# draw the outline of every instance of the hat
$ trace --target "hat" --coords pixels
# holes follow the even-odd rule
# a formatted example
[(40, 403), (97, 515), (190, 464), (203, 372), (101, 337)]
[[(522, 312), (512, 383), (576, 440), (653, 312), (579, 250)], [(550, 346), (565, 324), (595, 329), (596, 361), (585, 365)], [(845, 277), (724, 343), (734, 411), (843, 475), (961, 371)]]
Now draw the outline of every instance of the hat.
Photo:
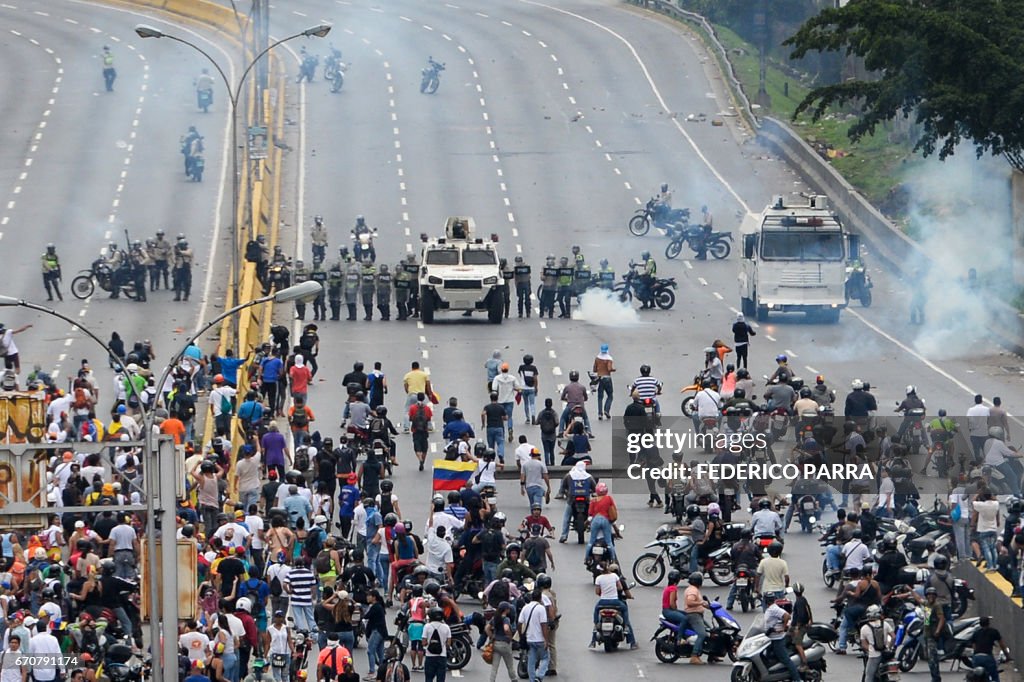
[(865, 501), (866, 502), (862, 502), (861, 509), (864, 510), (869, 510), (871, 509), (871, 505), (870, 503)]
[(541, 452), (536, 448), (532, 448), (530, 454), (533, 457), (537, 457), (541, 456)]
[(74, 528), (78, 529), (83, 527), (84, 529), (85, 525), (84, 521), (80, 520), (79, 520), (75, 522)]
[(138, 364), (134, 363), (130, 363), (124, 368), (128, 371), (132, 372), (136, 372), (140, 369), (139, 368)]
[(69, 450), (64, 452), (62, 458), (64, 462), (68, 462), (73, 460), (74, 455), (73, 455), (72, 451)]
[(502, 363), (500, 367), (501, 372), (506, 372), (510, 369), (508, 363)]
[(34, 559), (45, 559), (47, 555), (46, 550), (42, 547), (37, 547), (34, 551), (33, 555)]
[(609, 350), (609, 345), (607, 344), (602, 344), (600, 347), (600, 352), (603, 353), (607, 353)]
[(38, 622), (38, 620), (31, 616), (29, 616), (24, 619), (23, 623), (25, 627), (30, 629), (35, 626)]
[(239, 518), (243, 518), (245, 517), (245, 513), (244, 511), (239, 509), (235, 511), (234, 516), (236, 519)]
[(355, 484), (358, 482), (358, 478), (357, 474), (353, 473), (350, 473), (346, 479), (348, 484)]
[(268, 473), (268, 478), (273, 479), (279, 478), (278, 477), (278, 473), (276, 469), (271, 469)]
[(114, 495), (114, 489), (113, 484), (107, 483), (102, 486), (102, 495)]
[(222, 374), (216, 374), (213, 379), (213, 383), (217, 384), (224, 383), (225, 380)]
[(327, 517), (321, 514), (314, 517), (314, 523), (319, 524), (323, 524), (327, 523)]
[(117, 414), (126, 414), (127, 410), (126, 406), (123, 404), (119, 404), (121, 405), (118, 405), (116, 410)]

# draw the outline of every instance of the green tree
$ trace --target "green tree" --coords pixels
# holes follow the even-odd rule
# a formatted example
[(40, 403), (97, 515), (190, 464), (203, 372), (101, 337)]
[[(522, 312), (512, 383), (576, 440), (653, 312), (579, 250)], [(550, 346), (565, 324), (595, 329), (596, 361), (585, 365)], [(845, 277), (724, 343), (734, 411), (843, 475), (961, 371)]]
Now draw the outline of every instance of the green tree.
[(827, 9), (809, 20), (783, 44), (793, 48), (792, 58), (802, 58), (808, 51), (837, 52), (862, 58), (872, 80), (852, 80), (813, 89), (797, 107), (794, 117), (809, 109), (816, 121), (832, 106), (855, 101), (864, 113), (848, 130), (852, 141), (873, 133), (878, 124), (897, 118), (914, 116), (922, 131), (914, 147), (926, 156), (937, 152), (941, 160), (951, 155), (962, 140), (972, 142), (979, 157), (986, 152), (1004, 156), (1015, 169), (1024, 169), (1024, 0), (853, 0), (840, 9)]

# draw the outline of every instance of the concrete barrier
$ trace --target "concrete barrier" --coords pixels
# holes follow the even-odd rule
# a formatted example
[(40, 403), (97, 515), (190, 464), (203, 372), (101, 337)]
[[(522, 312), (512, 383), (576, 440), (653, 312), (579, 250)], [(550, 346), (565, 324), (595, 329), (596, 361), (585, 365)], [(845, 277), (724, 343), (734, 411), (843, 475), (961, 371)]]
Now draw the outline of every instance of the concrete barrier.
[(1010, 597), (1014, 587), (998, 573), (985, 574), (969, 561), (960, 561), (953, 567), (952, 572), (956, 577), (966, 580), (975, 591), (977, 615), (990, 615), (993, 624), (1000, 632), (1015, 659), (1020, 655), (1024, 655), (1024, 611), (1021, 607), (1020, 597)]

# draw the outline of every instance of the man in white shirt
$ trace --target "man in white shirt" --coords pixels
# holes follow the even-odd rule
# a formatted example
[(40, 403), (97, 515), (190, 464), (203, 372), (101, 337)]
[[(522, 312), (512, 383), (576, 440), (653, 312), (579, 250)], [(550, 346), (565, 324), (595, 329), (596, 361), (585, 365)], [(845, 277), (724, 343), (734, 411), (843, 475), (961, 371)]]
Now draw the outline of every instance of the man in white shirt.
[(1010, 459), (1020, 459), (1021, 455), (1013, 448), (1003, 442), (1005, 435), (1002, 427), (992, 426), (987, 429), (989, 438), (983, 444), (984, 464), (998, 470), (1003, 475), (1003, 481), (1014, 495), (1019, 497), (1021, 493), (1021, 482), (1019, 476), (1010, 463)]
[(709, 387), (705, 387), (695, 395), (694, 402), (696, 409), (693, 419), (695, 431), (700, 432), (702, 420), (706, 418), (719, 418), (721, 414), (721, 408), (722, 402), (721, 397), (718, 392)]
[(871, 551), (863, 541), (859, 529), (854, 531), (854, 537), (843, 546), (842, 553), (845, 557), (845, 561), (844, 568), (849, 569), (855, 568), (859, 570), (863, 569), (864, 563), (872, 558)]
[(860, 629), (860, 641), (862, 650), (867, 652), (867, 660), (864, 679), (869, 680), (876, 679), (883, 652), (892, 648), (894, 641), (894, 628), (891, 621), (884, 619), (881, 608), (876, 605), (872, 605), (867, 608), (866, 615), (868, 621)]
[(531, 452), (536, 447), (529, 443), (525, 435), (519, 435), (519, 444), (515, 451), (515, 456), (517, 468), (521, 470), (522, 466), (531, 459)]
[(447, 528), (443, 524), (427, 530), (432, 531), (426, 534), (425, 550), (426, 556), (425, 565), (433, 571), (445, 573), (448, 577), (449, 582), (452, 582), (453, 552), (450, 542), (447, 538)]
[(895, 485), (891, 478), (887, 469), (883, 468), (880, 471), (881, 479), (874, 512), (877, 518), (892, 518), (894, 510), (894, 503)]
[(464, 528), (464, 522), (453, 515), (443, 510), (443, 502), (441, 511), (434, 511), (424, 530), (424, 536), (428, 537), (433, 534), (431, 529), (443, 526), (446, 530), (444, 538), (448, 544), (454, 543)]
[(547, 642), (549, 627), (547, 620), (547, 610), (542, 603), (543, 593), (537, 589), (534, 593), (534, 600), (523, 608), (519, 615), (518, 621), (521, 641), (525, 640), (528, 647), (528, 670), (530, 682), (540, 682), (546, 675), (549, 663), (549, 652), (547, 646)]
[(21, 634), (15, 633), (9, 636), (6, 650), (0, 655), (0, 682), (25, 682), (27, 678), (28, 666), (18, 664), (17, 659), (22, 658), (22, 649)]
[[(36, 625), (37, 633), (32, 635), (28, 648), (28, 655), (50, 658), (59, 657), (63, 655), (59, 642), (48, 630), (48, 618), (43, 618)], [(58, 666), (34, 665), (32, 669), (32, 678), (37, 682), (54, 682), (57, 678)]]
[(198, 630), (198, 625), (195, 620), (190, 620), (185, 623), (185, 631), (179, 638), (179, 648), (184, 648), (188, 654), (190, 664), (198, 660), (206, 661), (210, 654), (210, 641), (208, 636)]
[(69, 415), (72, 412), (71, 405), (73, 401), (73, 395), (69, 394), (64, 394), (51, 400), (46, 412), (48, 422), (58, 420), (61, 414)]
[(982, 395), (978, 394), (974, 396), (974, 405), (969, 408), (966, 412), (969, 438), (974, 452), (974, 457), (976, 462), (980, 462), (982, 458), (982, 448), (988, 436), (988, 421), (990, 414), (989, 408), (983, 404), (983, 399)]
[[(215, 422), (218, 436), (230, 436), (231, 418), (233, 413), (233, 401), (238, 391), (225, 383), (223, 376), (218, 374), (214, 379), (215, 388), (209, 392), (209, 402), (211, 414)], [(225, 410), (228, 405), (232, 405), (229, 409)]]
[(509, 364), (503, 363), (500, 367), (500, 372), (493, 380), (491, 386), (491, 390), (498, 394), (498, 403), (504, 407), (508, 416), (508, 427), (510, 436), (512, 432), (513, 418), (515, 403), (515, 396), (522, 388), (516, 375), (509, 373)]
[(353, 511), (353, 532), (355, 533), (357, 545), (365, 550), (367, 527), (367, 511), (361, 500), (355, 504)]

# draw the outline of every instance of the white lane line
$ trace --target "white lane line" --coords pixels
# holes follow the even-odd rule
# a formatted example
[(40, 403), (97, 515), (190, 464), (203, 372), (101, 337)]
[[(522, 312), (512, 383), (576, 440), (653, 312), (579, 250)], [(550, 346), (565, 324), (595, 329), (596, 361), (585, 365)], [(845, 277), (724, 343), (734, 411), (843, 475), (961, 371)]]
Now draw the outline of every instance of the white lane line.
[(769, 334), (765, 334), (765, 336), (769, 341), (776, 342), (777, 340), (776, 338)]
[(689, 269), (692, 271), (693, 267), (692, 263), (688, 260), (683, 260), (684, 265)]
[(713, 296), (717, 298), (719, 300), (724, 300), (724, 298), (720, 293), (716, 291), (717, 292), (713, 292)]
[(483, 18), (490, 18), (489, 15), (479, 12), (475, 12), (476, 16)]
[(505, 20), (501, 20), (501, 24), (505, 26), (510, 27), (514, 25)]
[(432, 31), (434, 30), (431, 26), (424, 24), (422, 26), (425, 30)]
[(702, 277), (698, 277), (698, 279), (699, 283), (703, 286), (708, 286), (708, 283), (706, 279)]
[(300, 12), (296, 10), (293, 10), (292, 13), (293, 15), (301, 17), (305, 17), (308, 16), (307, 14)]
[(818, 374), (818, 370), (808, 365), (805, 365), (805, 369), (809, 371), (812, 374)]
[(789, 349), (784, 349), (786, 354), (794, 358), (798, 357), (798, 355), (791, 350)]

